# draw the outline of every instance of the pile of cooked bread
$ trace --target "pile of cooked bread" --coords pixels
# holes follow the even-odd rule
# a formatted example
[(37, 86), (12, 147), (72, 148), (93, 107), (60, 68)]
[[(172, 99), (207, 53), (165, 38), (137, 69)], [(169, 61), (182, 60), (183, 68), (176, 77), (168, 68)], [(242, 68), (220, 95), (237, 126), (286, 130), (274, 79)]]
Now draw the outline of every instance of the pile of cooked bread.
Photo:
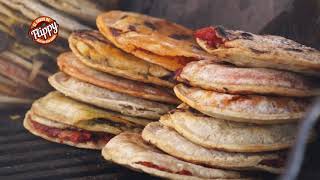
[[(29, 105), (37, 98), (41, 97), (52, 89), (48, 84), (47, 79), (57, 68), (55, 60), (57, 55), (67, 50), (67, 39), (72, 31), (78, 29), (90, 29), (95, 27), (95, 22), (96, 16), (106, 10), (116, 7), (118, 0), (110, 0), (103, 2), (87, 0), (67, 0), (69, 1), (61, 0), (0, 0), (0, 91), (0, 109), (4, 108)], [(52, 43), (44, 46), (34, 43), (28, 35), (28, 32), (31, 22), (42, 15), (47, 15), (56, 20), (59, 25), (59, 37)]]
[[(61, 71), (50, 77), (49, 82), (57, 90), (36, 101), (25, 117), (24, 126), (32, 133), (52, 141), (84, 148), (102, 149), (103, 158), (139, 171), (165, 178), (176, 179), (254, 179), (256, 174), (251, 172), (262, 171), (278, 174), (284, 169), (286, 151), (295, 141), (299, 121), (304, 115), (312, 97), (320, 94), (320, 84), (316, 76), (320, 76), (320, 52), (282, 37), (266, 35), (256, 35), (248, 32), (227, 30), (221, 27), (207, 27), (194, 32), (189, 29), (165, 20), (135, 13), (119, 11), (111, 11), (98, 15), (97, 20), (98, 31), (76, 31), (69, 36), (69, 45), (72, 51), (61, 54), (58, 58), (58, 65)], [(310, 142), (314, 137), (314, 132), (310, 132)]]

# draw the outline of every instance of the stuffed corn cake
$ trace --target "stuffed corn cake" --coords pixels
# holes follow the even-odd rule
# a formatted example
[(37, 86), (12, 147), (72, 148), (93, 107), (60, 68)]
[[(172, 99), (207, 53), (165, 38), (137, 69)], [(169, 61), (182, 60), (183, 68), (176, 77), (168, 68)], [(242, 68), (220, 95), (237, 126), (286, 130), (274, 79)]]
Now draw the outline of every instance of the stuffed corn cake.
[(142, 132), (142, 136), (145, 141), (150, 143), (154, 145), (165, 152), (173, 156), (195, 164), (203, 164), (210, 167), (217, 167), (225, 169), (242, 170), (256, 170), (269, 172), (278, 174), (282, 172), (284, 168), (284, 164), (285, 160), (282, 154), (278, 152), (250, 153), (239, 153), (220, 151), (213, 149), (209, 149), (196, 144), (190, 141), (182, 136), (174, 130), (165, 126), (158, 122), (152, 122), (147, 125)]
[(138, 57), (152, 63), (157, 64), (171, 71), (174, 71), (182, 67), (191, 61), (203, 59), (213, 59), (215, 58), (200, 48), (195, 41), (192, 36), (193, 31), (187, 28), (162, 19), (136, 13), (120, 11), (111, 11), (101, 14), (97, 18), (97, 26), (100, 32), (116, 46), (121, 49)]
[(166, 126), (174, 129), (183, 136), (194, 143), (202, 146), (208, 148), (231, 152), (254, 152), (275, 151), (289, 148), (293, 145), (296, 139), (298, 128), (298, 124), (296, 123), (265, 125), (261, 125), (228, 121), (207, 116), (191, 108), (185, 104), (181, 104), (178, 108), (161, 117), (160, 122)]
[(310, 96), (315, 96), (320, 94), (320, 84), (316, 83), (319, 79), (304, 76), (296, 73), (278, 70), (263, 68), (251, 68), (237, 67), (230, 64), (218, 64), (215, 62), (207, 60), (188, 63), (177, 75), (177, 80), (189, 85), (223, 93), (234, 94), (261, 94), (285, 96), (301, 97)]
[(156, 87), (140, 82), (134, 81), (127, 79), (111, 75), (88, 67), (81, 62), (76, 56), (71, 53), (62, 53), (58, 58), (58, 65), (61, 71), (71, 76), (81, 80), (95, 85), (104, 88), (114, 91), (149, 100), (162, 102), (170, 104), (178, 104), (179, 100), (175, 97), (171, 89), (167, 88), (160, 87)]
[(310, 102), (310, 98), (281, 97), (275, 96), (249, 95), (238, 95), (215, 92), (215, 91), (204, 90), (196, 87), (191, 87), (181, 84), (179, 84), (173, 88), (178, 98), (193, 108), (209, 116), (215, 117), (215, 118), (233, 121), (260, 124), (270, 124), (287, 123), (297, 121), (303, 117)]
[(199, 45), (205, 50), (211, 54), (224, 59), (228, 62), (241, 66), (248, 67), (261, 67), (279, 69), (297, 72), (305, 74), (320, 76), (320, 52), (313, 48), (308, 47), (283, 37), (270, 35), (258, 35), (243, 31), (226, 29), (220, 26), (215, 27), (209, 27), (197, 30), (195, 36)]
[(130, 117), (110, 111), (99, 109), (95, 107), (87, 105), (69, 98), (58, 92), (51, 92), (46, 96), (34, 102), (31, 109), (27, 114), (24, 121), (24, 125), (31, 133), (44, 138), (50, 141), (61, 143), (83, 148), (96, 149), (101, 149), (105, 143), (115, 135), (125, 131), (140, 132), (144, 126), (150, 122), (149, 120), (141, 118)]
[(140, 81), (146, 83), (150, 83), (162, 86), (169, 87), (173, 87), (174, 85), (172, 77), (173, 77), (173, 73), (169, 71), (158, 65), (150, 63), (125, 52), (118, 48), (113, 45), (110, 41), (105, 38), (97, 31), (76, 31), (70, 35), (69, 40), (69, 45), (72, 51), (78, 58), (81, 62), (90, 67), (113, 75), (122, 77), (133, 80)]
[(239, 179), (237, 180), (246, 179), (251, 179), (238, 172), (230, 170), (225, 170), (214, 168), (209, 168), (194, 164), (183, 161), (162, 152), (153, 146), (143, 141), (143, 140), (139, 134), (133, 133), (124, 132), (112, 139), (107, 144), (102, 150), (102, 155), (106, 160), (110, 160), (121, 165), (126, 166), (135, 170), (144, 172), (152, 175), (170, 179), (196, 180), (205, 179)]
[(125, 115), (157, 120), (164, 114), (174, 108), (174, 106), (144, 99), (113, 91), (90, 84), (72, 77), (62, 72), (59, 72), (49, 77), (49, 83), (57, 90), (67, 96), (92, 105), (124, 114)]

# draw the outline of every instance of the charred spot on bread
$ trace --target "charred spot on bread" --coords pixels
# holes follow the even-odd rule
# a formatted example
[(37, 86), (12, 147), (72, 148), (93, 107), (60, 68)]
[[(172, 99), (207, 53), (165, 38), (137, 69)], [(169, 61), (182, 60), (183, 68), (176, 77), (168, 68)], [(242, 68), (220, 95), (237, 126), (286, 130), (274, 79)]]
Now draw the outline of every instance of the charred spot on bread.
[(243, 32), (242, 34), (241, 32), (241, 37), (244, 39), (249, 40), (253, 40), (253, 35), (252, 34), (247, 32)]
[(203, 51), (201, 47), (193, 44), (191, 46), (193, 49)]
[(115, 37), (119, 36), (122, 32), (121, 30), (111, 27), (109, 28), (113, 36)]
[(121, 20), (127, 18), (128, 16), (129, 15), (125, 15), (120, 18)]
[(260, 50), (252, 48), (250, 48), (251, 51), (256, 54), (264, 54), (270, 52), (268, 51)]
[(177, 40), (186, 40), (191, 39), (191, 36), (190, 35), (182, 34), (172, 34), (168, 36), (170, 37)]
[(156, 26), (152, 23), (147, 21), (144, 21), (144, 25), (153, 30), (156, 30)]
[(299, 52), (303, 52), (303, 50), (302, 49), (292, 48), (284, 48), (284, 50), (289, 51)]
[(135, 26), (133, 25), (129, 25), (128, 29), (131, 31), (136, 31), (137, 30)]

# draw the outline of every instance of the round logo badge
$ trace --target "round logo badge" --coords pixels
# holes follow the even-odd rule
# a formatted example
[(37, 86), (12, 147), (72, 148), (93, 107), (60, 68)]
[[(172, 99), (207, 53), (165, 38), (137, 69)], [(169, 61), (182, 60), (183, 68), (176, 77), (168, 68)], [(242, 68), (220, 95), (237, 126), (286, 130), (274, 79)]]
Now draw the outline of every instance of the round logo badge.
[(48, 44), (52, 42), (58, 37), (59, 27), (58, 23), (53, 19), (49, 17), (45, 16), (43, 16), (36, 18), (31, 24), (29, 30), (29, 35), (32, 39), (35, 42), (41, 44)]

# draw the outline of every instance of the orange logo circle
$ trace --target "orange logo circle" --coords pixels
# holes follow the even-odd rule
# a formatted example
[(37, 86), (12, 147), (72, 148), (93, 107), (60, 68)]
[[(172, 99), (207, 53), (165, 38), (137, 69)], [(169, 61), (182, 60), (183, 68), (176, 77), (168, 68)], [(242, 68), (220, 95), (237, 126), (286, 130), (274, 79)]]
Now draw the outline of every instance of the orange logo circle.
[(31, 24), (29, 30), (29, 35), (32, 39), (34, 41), (40, 44), (48, 44), (52, 42), (58, 37), (59, 27), (58, 23), (56, 21), (49, 17), (45, 16), (43, 16), (36, 18)]

